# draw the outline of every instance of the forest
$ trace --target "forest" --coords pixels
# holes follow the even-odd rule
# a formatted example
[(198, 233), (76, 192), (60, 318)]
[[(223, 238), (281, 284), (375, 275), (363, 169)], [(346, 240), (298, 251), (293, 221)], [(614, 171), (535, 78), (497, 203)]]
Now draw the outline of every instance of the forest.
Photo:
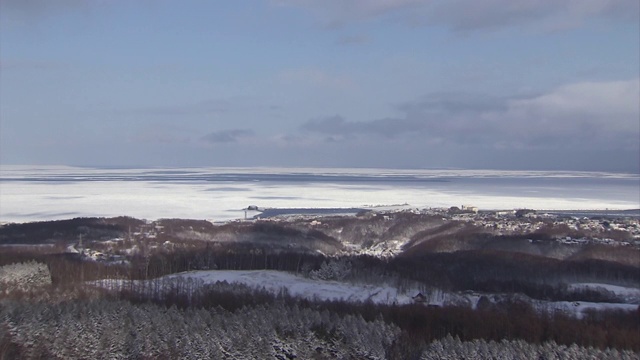
[[(457, 220), (399, 213), (380, 219), (366, 215), (280, 221), (252, 221), (217, 224), (196, 220), (167, 219), (151, 222), (129, 218), (81, 218), (59, 221), (3, 225), (0, 230), (0, 358), (127, 358), (326, 359), (331, 358), (386, 359), (485, 358), (638, 358), (640, 351), (640, 299), (614, 290), (640, 288), (640, 265), (638, 248), (617, 244), (562, 244), (554, 240), (560, 231), (577, 231), (546, 223), (546, 232), (498, 235)], [(428, 301), (355, 301), (344, 298), (304, 297), (285, 287), (276, 290), (227, 281), (208, 282), (182, 275), (246, 270), (283, 272), (318, 284), (363, 285), (380, 284), (411, 296), (419, 292)], [(538, 304), (583, 303), (602, 305), (576, 312), (542, 308)], [(386, 257), (366, 250), (402, 240), (399, 253)], [(476, 302), (452, 301), (434, 303), (435, 295), (444, 293), (461, 299), (474, 298)], [(578, 287), (574, 284), (607, 284), (602, 288)], [(606, 307), (621, 303), (625, 307)]]

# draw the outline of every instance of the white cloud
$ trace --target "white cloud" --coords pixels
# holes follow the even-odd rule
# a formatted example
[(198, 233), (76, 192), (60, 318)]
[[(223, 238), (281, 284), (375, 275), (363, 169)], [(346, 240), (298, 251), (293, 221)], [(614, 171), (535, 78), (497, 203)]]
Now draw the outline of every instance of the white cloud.
[(566, 85), (558, 88), (547, 94), (539, 96), (529, 100), (515, 101), (514, 106), (535, 106), (542, 107), (565, 113), (588, 113), (598, 115), (630, 115), (637, 114), (640, 94), (640, 79), (633, 80), (606, 82), (584, 82)]
[(638, 149), (640, 145), (640, 79), (623, 81), (603, 82), (587, 82), (568, 84), (551, 90), (546, 93), (526, 98), (497, 98), (450, 93), (430, 95), (416, 101), (398, 106), (403, 115), (398, 117), (361, 121), (348, 121), (338, 115), (324, 118), (310, 120), (300, 128), (309, 133), (336, 139), (369, 138), (374, 137), (376, 142), (382, 139), (408, 139), (417, 135), (423, 141), (489, 148), (534, 148), (559, 149), (568, 147), (614, 149)]
[(558, 88), (546, 94), (528, 99), (510, 101), (508, 111), (494, 115), (499, 118), (517, 123), (517, 127), (523, 128), (531, 132), (559, 131), (567, 135), (582, 129), (590, 129), (604, 135), (616, 133), (620, 135), (627, 133), (639, 135), (640, 119), (640, 79), (609, 82), (585, 82), (566, 85)]

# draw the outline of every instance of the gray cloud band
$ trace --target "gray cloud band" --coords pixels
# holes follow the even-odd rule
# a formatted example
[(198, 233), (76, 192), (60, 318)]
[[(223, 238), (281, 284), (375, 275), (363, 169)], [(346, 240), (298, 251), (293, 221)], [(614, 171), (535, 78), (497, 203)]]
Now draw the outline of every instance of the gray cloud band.
[(396, 106), (402, 116), (365, 121), (348, 121), (339, 115), (309, 120), (301, 126), (302, 131), (329, 136), (332, 141), (357, 137), (367, 137), (396, 138), (418, 133), (424, 140), (438, 140), (450, 143), (482, 145), (487, 147), (508, 148), (539, 148), (592, 147), (635, 149), (639, 147), (640, 130), (637, 125), (640, 114), (636, 101), (640, 95), (640, 80), (634, 80), (602, 83), (581, 83), (564, 86), (545, 94), (522, 98), (498, 98), (462, 93), (435, 94)]

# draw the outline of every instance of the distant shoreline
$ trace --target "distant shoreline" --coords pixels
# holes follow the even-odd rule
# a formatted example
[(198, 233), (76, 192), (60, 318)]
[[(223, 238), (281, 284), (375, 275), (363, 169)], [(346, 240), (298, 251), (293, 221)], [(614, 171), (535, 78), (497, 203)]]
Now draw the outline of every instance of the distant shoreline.
[[(365, 211), (376, 211), (376, 207), (361, 207), (357, 208), (267, 208), (260, 211), (250, 218), (255, 219), (260, 219), (271, 218), (281, 216), (311, 216), (315, 215), (319, 216), (338, 215), (353, 215)], [(529, 209), (534, 210), (538, 213), (559, 216), (592, 217), (596, 216), (601, 217), (613, 218), (620, 217), (636, 217), (640, 218), (640, 209), (616, 210), (601, 209), (589, 210), (549, 210)], [(518, 209), (492, 209), (490, 210), (480, 210), (479, 213), (491, 213), (505, 211), (514, 211)], [(425, 210), (408, 206), (404, 209), (398, 209), (398, 211), (405, 211), (411, 209)], [(436, 209), (446, 209), (444, 208), (433, 208)]]
[[(257, 210), (251, 210), (243, 209), (247, 215), (244, 220), (254, 220), (293, 216), (315, 216), (319, 217), (328, 216), (353, 216), (362, 212), (375, 212), (384, 213), (398, 211), (421, 210), (447, 210), (447, 208), (423, 208), (413, 207), (405, 203), (404, 208), (392, 209), (386, 209), (393, 206), (368, 206), (349, 208), (264, 208)], [(555, 216), (586, 217), (592, 217), (615, 218), (625, 217), (640, 218), (640, 209), (613, 210), (603, 209), (593, 209), (583, 210), (577, 209), (555, 210), (533, 209), (526, 210), (532, 210), (539, 214), (547, 214)], [(13, 223), (27, 223), (53, 221), (77, 218), (110, 218), (114, 216), (97, 216), (88, 214), (85, 216), (73, 216), (63, 219), (52, 219), (17, 221), (5, 221), (0, 219), (0, 226)], [(491, 213), (515, 211), (519, 209), (482, 209), (477, 213), (482, 214), (491, 214)], [(244, 218), (240, 217), (236, 219), (221, 221), (211, 221), (214, 219), (208, 219), (208, 221), (219, 223), (227, 223), (242, 220)], [(154, 221), (172, 218), (151, 218), (143, 220)], [(196, 219), (185, 217), (177, 217), (173, 219), (192, 220)], [(122, 216), (135, 218), (137, 217), (126, 215), (119, 215)], [(399, 204), (392, 207), (401, 207)]]

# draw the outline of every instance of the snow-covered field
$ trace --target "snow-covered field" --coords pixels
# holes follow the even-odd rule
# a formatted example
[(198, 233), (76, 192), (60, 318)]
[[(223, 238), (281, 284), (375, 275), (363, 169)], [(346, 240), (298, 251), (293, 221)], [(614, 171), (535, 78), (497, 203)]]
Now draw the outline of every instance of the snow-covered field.
[[(402, 291), (393, 285), (387, 284), (362, 284), (337, 281), (316, 280), (285, 272), (269, 270), (212, 270), (187, 272), (167, 276), (168, 279), (192, 279), (201, 284), (213, 284), (217, 282), (222, 282), (242, 284), (254, 289), (260, 289), (276, 294), (285, 289), (288, 294), (297, 297), (313, 300), (329, 301), (338, 300), (350, 302), (365, 302), (369, 301), (379, 304), (394, 304), (401, 305), (413, 303), (413, 297), (421, 292), (426, 298), (425, 305), (435, 305), (440, 306), (455, 305), (476, 308), (479, 300), (483, 296), (493, 303), (506, 300), (508, 296), (500, 294), (483, 294), (471, 292), (456, 293), (442, 291), (438, 289), (420, 290), (415, 288)], [(633, 310), (637, 309), (638, 304), (620, 303), (607, 303), (573, 302), (561, 301), (555, 302), (527, 299), (539, 311), (551, 312), (560, 311), (580, 317), (588, 310), (601, 310), (610, 309)], [(123, 281), (111, 281), (103, 283), (97, 283), (105, 287), (115, 288), (122, 287), (127, 288), (127, 283)], [(639, 289), (617, 287), (606, 285), (612, 288), (619, 288), (626, 292), (640, 291)], [(518, 298), (525, 299), (524, 295)]]
[(568, 314), (573, 314), (580, 319), (586, 312), (593, 310), (599, 311), (604, 310), (614, 310), (635, 311), (639, 306), (635, 304), (617, 303), (603, 303), (581, 302), (569, 302), (565, 301), (561, 302), (549, 302), (538, 301), (533, 305), (538, 309), (543, 311), (547, 310), (552, 311), (561, 311)]
[(613, 285), (597, 283), (577, 283), (569, 285), (569, 288), (574, 289), (586, 289), (600, 291), (607, 291), (613, 293), (617, 296), (629, 303), (634, 304), (640, 304), (640, 289), (637, 288), (625, 287)]
[(551, 210), (558, 209), (627, 209), (640, 207), (638, 188), (640, 177), (636, 174), (591, 173), (579, 172), (539, 172), (456, 170), (313, 169), (247, 168), (115, 169), (99, 169), (50, 166), (4, 166), (0, 168), (0, 222), (18, 222), (59, 219), (83, 216), (119, 216), (124, 215), (153, 220), (161, 218), (184, 218), (226, 221), (244, 217), (243, 209), (252, 204), (265, 208), (354, 208), (405, 203), (417, 208), (458, 206), (470, 203), (483, 209), (531, 208)]
[(328, 300), (340, 300), (352, 302), (361, 302), (370, 301), (376, 303), (393, 304), (391, 303), (406, 304), (411, 302), (411, 296), (406, 293), (400, 293), (395, 287), (383, 285), (375, 285), (353, 284), (336, 281), (316, 280), (299, 276), (289, 273), (270, 270), (250, 270), (222, 271), (214, 270), (212, 271), (194, 271), (168, 276), (172, 278), (178, 277), (198, 279), (207, 284), (225, 281), (229, 283), (237, 283), (246, 285), (252, 288), (263, 289), (276, 294), (283, 288), (292, 296), (309, 299)]

